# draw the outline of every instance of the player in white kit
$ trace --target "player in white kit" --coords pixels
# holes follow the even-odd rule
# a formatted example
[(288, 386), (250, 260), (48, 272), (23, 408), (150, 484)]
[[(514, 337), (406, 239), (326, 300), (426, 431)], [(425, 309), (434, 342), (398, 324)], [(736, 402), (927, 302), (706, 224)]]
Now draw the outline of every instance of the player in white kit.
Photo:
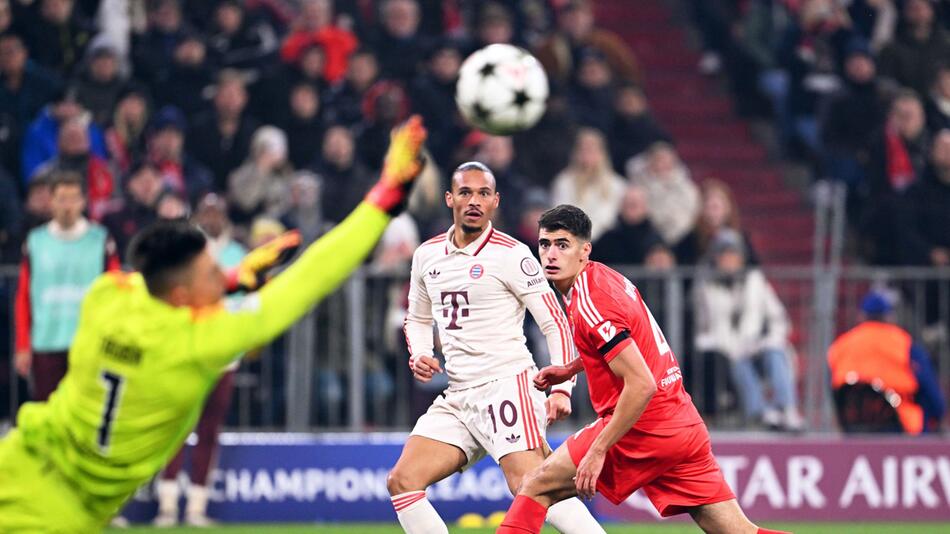
[[(492, 227), (490, 220), (500, 201), (492, 171), (478, 162), (468, 162), (455, 169), (450, 190), (445, 195), (447, 206), (453, 210), (453, 227), (419, 246), (413, 255), (408, 314), (405, 327), (410, 354), (410, 366), (417, 381), (426, 382), (443, 369), (433, 354), (433, 323), (437, 325), (450, 385), (418, 421), (387, 481), (399, 522), (407, 534), (447, 534), (447, 527), (426, 498), (425, 488), (471, 465), (488, 453), (498, 462), (512, 492), (516, 494), (523, 476), (541, 464), (551, 450), (545, 439), (546, 424), (571, 414), (570, 396), (573, 382), (555, 386), (549, 398), (530, 386), (537, 371), (523, 331), (524, 313), (528, 309), (546, 337), (552, 363), (564, 365), (575, 357), (567, 319), (529, 248)], [(604, 532), (577, 498), (560, 502), (548, 510), (547, 521), (564, 534), (595, 534)]]

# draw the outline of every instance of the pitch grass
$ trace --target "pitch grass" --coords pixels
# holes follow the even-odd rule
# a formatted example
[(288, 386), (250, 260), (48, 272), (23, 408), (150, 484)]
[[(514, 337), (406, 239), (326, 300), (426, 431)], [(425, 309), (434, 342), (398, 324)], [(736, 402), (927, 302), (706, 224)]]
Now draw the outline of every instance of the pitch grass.
[[(136, 534), (143, 533), (166, 534), (327, 534), (403, 534), (401, 528), (392, 524), (368, 524), (270, 525), (252, 525), (219, 527), (202, 529), (190, 528), (179, 528), (161, 529), (144, 527), (106, 530), (110, 534)], [(944, 523), (771, 523), (761, 526), (787, 531), (796, 534), (950, 534), (950, 522)], [(693, 525), (685, 523), (678, 524), (605, 526), (607, 534), (694, 534), (702, 532)], [(450, 529), (451, 534), (493, 534), (495, 529), (478, 529), (454, 527)], [(546, 528), (543, 534), (557, 534), (553, 529)]]

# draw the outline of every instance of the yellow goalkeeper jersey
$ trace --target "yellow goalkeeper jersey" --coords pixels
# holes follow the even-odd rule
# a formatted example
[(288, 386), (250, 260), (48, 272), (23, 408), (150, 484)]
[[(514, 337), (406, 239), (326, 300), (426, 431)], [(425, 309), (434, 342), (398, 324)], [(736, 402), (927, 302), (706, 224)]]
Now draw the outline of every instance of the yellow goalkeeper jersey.
[(69, 371), (47, 403), (26, 403), (19, 412), (18, 425), (24, 443), (33, 453), (48, 460), (68, 480), (93, 515), (105, 518), (113, 515), (132, 493), (165, 465), (197, 422), (205, 398), (225, 367), (240, 353), (265, 344), (281, 333), (341, 283), (371, 251), (390, 217), (365, 202), (335, 229), (307, 249), (297, 261), (258, 292), (209, 309), (176, 308), (150, 295), (140, 274), (108, 273), (97, 279), (83, 300), (78, 327), (69, 355)]

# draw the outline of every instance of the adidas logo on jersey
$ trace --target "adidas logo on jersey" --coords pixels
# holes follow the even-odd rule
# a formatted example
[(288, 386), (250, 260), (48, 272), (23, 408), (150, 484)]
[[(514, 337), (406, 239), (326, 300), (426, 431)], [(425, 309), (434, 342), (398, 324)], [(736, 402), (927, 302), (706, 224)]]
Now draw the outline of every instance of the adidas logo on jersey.
[(440, 273), (440, 272), (435, 269), (434, 269), (428, 273), (430, 277), (430, 278), (434, 279), (438, 277)]
[(512, 435), (505, 438), (507, 442), (511, 443), (512, 444), (518, 441), (521, 437), (522, 436), (518, 435), (512, 434)]

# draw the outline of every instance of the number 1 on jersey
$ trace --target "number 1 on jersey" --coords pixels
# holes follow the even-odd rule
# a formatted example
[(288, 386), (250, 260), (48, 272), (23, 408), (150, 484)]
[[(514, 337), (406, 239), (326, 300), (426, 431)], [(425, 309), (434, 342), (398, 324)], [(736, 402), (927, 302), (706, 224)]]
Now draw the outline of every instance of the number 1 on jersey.
[(101, 424), (98, 429), (97, 442), (100, 450), (104, 452), (108, 449), (110, 438), (112, 423), (115, 417), (117, 409), (117, 405), (121, 392), (124, 378), (108, 371), (103, 371), (100, 377), (106, 388), (106, 396)]

